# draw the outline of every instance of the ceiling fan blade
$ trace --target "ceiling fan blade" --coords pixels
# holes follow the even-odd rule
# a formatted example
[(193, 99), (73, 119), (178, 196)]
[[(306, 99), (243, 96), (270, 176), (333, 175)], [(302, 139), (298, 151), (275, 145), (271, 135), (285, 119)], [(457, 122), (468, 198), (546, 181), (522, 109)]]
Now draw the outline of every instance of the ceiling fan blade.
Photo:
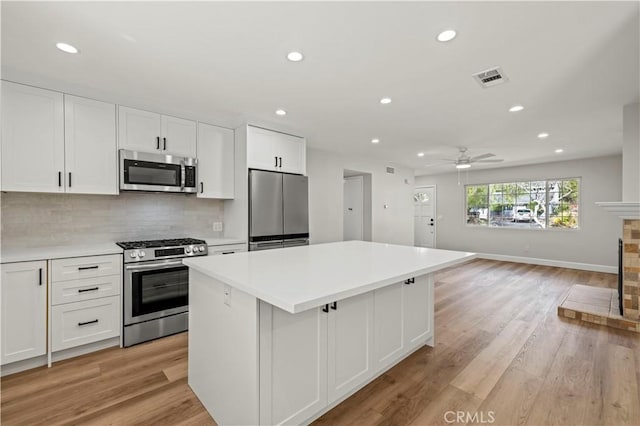
[(490, 157), (494, 157), (496, 155), (491, 153), (487, 153), (481, 155), (475, 156), (470, 159), (472, 161), (476, 161), (485, 159)]
[(487, 159), (485, 160), (473, 160), (470, 162), (485, 163), (496, 163), (504, 161), (503, 159)]
[(459, 160), (457, 159), (453, 159), (443, 158), (438, 160), (444, 161), (455, 162)]
[(443, 165), (450, 163), (448, 159), (447, 162), (442, 161), (431, 163), (427, 163), (429, 164), (424, 165), (424, 167), (431, 167)]

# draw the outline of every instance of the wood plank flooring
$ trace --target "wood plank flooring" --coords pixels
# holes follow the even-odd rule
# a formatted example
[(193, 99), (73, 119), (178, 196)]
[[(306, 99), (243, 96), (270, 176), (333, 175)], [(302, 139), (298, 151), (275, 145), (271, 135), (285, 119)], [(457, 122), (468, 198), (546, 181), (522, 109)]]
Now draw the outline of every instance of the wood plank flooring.
[[(612, 288), (616, 285), (616, 275), (486, 260), (476, 260), (467, 264), (442, 271), (436, 275), (436, 348), (422, 348), (316, 421), (316, 425), (421, 425), (472, 424), (493, 419), (495, 425), (640, 425), (640, 336), (635, 333), (558, 318), (555, 309), (573, 283)], [(214, 423), (187, 385), (187, 335), (185, 333), (126, 349), (113, 348), (55, 364), (51, 369), (40, 368), (2, 378), (0, 385), (0, 418), (2, 425), (70, 424), (75, 425), (209, 425)], [(467, 416), (457, 421), (454, 414), (458, 411)]]

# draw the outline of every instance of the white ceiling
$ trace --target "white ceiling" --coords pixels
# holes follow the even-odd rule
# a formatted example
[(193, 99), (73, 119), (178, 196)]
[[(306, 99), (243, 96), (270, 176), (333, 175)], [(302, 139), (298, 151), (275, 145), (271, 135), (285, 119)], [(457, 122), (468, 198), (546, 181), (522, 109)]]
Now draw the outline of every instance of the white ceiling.
[[(473, 168), (505, 166), (621, 153), (622, 142), (622, 106), (639, 99), (639, 2), (488, 2), (224, 3), (117, 3), (75, 2), (17, 3), (2, 1), (2, 78), (235, 127), (247, 120), (306, 136), (311, 147), (377, 158), (415, 168), (418, 174), (451, 171), (452, 165), (424, 168), (439, 158), (455, 156), (459, 145), (468, 146), (470, 156), (491, 152), (506, 160), (501, 164)], [(500, 65), (511, 80), (506, 84), (482, 90), (470, 74)], [(456, 28), (459, 37), (449, 43), (437, 43), (434, 36), (443, 28)], [(78, 55), (63, 54), (53, 46), (63, 40), (81, 49)], [(304, 62), (288, 63), (285, 55), (293, 49), (305, 53)], [(519, 102), (526, 109), (516, 115), (506, 110)], [(552, 134), (543, 142), (535, 137), (542, 130)], [(390, 105), (378, 104), (383, 95), (394, 99)], [(277, 107), (288, 111), (286, 118), (274, 115)], [(370, 144), (372, 136), (382, 139), (379, 145)], [(552, 152), (558, 147), (566, 150), (561, 156)]]

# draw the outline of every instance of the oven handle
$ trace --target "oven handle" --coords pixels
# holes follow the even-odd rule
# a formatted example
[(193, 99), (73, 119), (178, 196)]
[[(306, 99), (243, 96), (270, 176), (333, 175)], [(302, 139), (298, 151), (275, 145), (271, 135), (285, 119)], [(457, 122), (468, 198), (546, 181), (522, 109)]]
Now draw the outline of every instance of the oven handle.
[(157, 263), (149, 264), (135, 264), (125, 265), (125, 270), (130, 271), (144, 270), (157, 269), (165, 269), (172, 268), (178, 266), (184, 266), (181, 260), (177, 261), (166, 262), (158, 264)]

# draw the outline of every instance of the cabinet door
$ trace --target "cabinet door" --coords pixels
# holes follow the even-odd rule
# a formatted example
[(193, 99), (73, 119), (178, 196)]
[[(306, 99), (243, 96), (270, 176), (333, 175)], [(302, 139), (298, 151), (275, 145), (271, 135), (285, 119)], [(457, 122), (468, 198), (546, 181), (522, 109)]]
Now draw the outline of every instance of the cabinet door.
[(234, 199), (234, 130), (223, 128), (202, 123), (198, 123), (198, 129), (197, 157), (198, 159), (198, 178), (200, 182), (197, 197), (204, 198)]
[(403, 329), (403, 283), (400, 283), (381, 288), (374, 291), (374, 361), (376, 370), (380, 370), (393, 364), (397, 358), (401, 356), (404, 352)]
[(98, 194), (110, 194), (114, 195), (118, 193), (118, 173), (116, 127), (116, 106), (112, 104), (74, 96), (65, 95), (65, 172), (66, 192), (71, 193)]
[(373, 291), (365, 294), (338, 301), (335, 309), (331, 306), (328, 318), (328, 403), (330, 404), (356, 389), (373, 375)]
[(119, 148), (135, 151), (148, 152), (161, 152), (162, 147), (161, 142), (161, 118), (160, 114), (131, 108), (122, 106), (118, 106), (118, 138)]
[(46, 354), (46, 314), (47, 310), (46, 295), (46, 261), (38, 261), (36, 262), (24, 262), (1, 265), (1, 281), (0, 285), (1, 299), (2, 348), (0, 363), (5, 364)]
[(306, 144), (305, 139), (289, 135), (281, 134), (278, 143), (278, 156), (282, 159), (279, 159), (279, 170), (283, 172), (299, 174), (306, 174)]
[(426, 340), (433, 336), (433, 287), (432, 274), (415, 277), (415, 282), (408, 285), (403, 285), (404, 325), (404, 340), (405, 348), (409, 350), (424, 344)]
[(296, 314), (291, 314), (260, 301), (260, 424), (268, 425), (291, 424), (300, 424), (327, 405), (327, 314), (320, 309), (313, 309)]
[(2, 81), (2, 128), (1, 132), (2, 176), (2, 191), (48, 192), (64, 192), (64, 184), (62, 177), (64, 170), (64, 127), (63, 94), (28, 86)]
[(249, 126), (247, 132), (247, 168), (275, 171), (280, 171), (278, 155), (278, 147), (279, 133), (268, 130), (255, 127)]
[(196, 145), (197, 147), (196, 139), (197, 129), (196, 122), (179, 118), (163, 115), (161, 119), (161, 132), (162, 140), (161, 148), (163, 153), (192, 158), (196, 158), (197, 152)]

